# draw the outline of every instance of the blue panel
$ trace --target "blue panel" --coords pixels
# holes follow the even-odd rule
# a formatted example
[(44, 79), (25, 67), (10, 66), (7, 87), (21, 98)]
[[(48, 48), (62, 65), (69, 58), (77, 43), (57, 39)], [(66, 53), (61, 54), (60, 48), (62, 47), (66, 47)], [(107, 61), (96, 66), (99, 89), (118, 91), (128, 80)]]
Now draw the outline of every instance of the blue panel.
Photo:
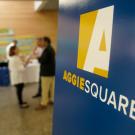
[[(54, 116), (53, 135), (135, 135), (135, 120), (129, 117), (131, 101), (131, 100), (135, 100), (135, 1), (133, 0), (84, 0), (81, 3), (80, 0), (72, 0), (79, 2), (68, 2), (64, 5), (64, 0), (62, 0), (60, 0), (59, 24), (57, 57), (56, 74), (55, 102), (54, 112)], [(80, 15), (84, 13), (107, 7), (113, 5), (114, 5), (114, 17), (113, 22), (112, 41), (110, 57), (110, 61), (109, 76), (107, 79), (91, 73), (81, 70), (77, 68), (77, 64), (78, 46), (79, 37)], [(113, 90), (116, 94), (117, 110), (112, 105), (108, 105), (95, 98), (83, 91), (69, 83), (63, 80), (63, 76), (64, 70), (69, 71), (88, 80), (97, 84), (103, 86), (103, 92), (107, 87), (110, 94)], [(124, 115), (123, 111), (118, 111), (119, 98), (120, 94), (126, 96), (129, 102), (129, 105), (126, 109), (128, 115)], [(65, 0), (66, 2), (71, 0)], [(135, 117), (135, 112), (133, 114)]]

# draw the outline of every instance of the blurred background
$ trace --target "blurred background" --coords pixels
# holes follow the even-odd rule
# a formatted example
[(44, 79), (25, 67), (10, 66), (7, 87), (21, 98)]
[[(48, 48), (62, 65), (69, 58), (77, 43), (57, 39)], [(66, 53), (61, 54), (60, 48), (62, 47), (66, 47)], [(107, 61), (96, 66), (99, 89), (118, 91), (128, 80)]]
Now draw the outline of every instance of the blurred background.
[(36, 39), (40, 37), (47, 36), (51, 38), (53, 48), (54, 48), (56, 52), (57, 40), (57, 29), (58, 7), (58, 0), (1, 0), (0, 3), (0, 122), (0, 134), (3, 135), (51, 135), (52, 131), (52, 120), (53, 106), (49, 106), (46, 110), (38, 112), (34, 111), (35, 106), (38, 104), (40, 99), (32, 99), (32, 97), (36, 92), (38, 88), (39, 76), (39, 65), (36, 63), (31, 64), (27, 69), (26, 73), (27, 77), (25, 88), (24, 96), (30, 104), (30, 108), (26, 110), (20, 110), (17, 106), (17, 100), (15, 96), (15, 92), (14, 88), (10, 84), (10, 79), (9, 74), (8, 63), (6, 57), (6, 49), (7, 45), (11, 43), (15, 38), (18, 42), (17, 46), (19, 47), (22, 56), (27, 57), (32, 51), (36, 44)]

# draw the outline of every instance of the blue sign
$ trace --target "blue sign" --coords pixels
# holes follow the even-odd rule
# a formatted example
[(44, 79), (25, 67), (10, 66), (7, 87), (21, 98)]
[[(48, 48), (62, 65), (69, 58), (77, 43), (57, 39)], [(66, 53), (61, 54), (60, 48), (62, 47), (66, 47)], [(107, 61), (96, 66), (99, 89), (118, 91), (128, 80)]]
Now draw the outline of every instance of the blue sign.
[(131, 0), (82, 0), (60, 0), (59, 24), (57, 57), (56, 74), (55, 99), (53, 132), (53, 135), (135, 135), (135, 63), (135, 1)]

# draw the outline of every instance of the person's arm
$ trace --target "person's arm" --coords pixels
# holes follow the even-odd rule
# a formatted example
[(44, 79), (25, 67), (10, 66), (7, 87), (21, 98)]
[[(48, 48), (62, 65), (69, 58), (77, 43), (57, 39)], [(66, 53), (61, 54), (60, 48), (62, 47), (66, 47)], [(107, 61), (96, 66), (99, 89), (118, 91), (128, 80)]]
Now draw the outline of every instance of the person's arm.
[[(36, 47), (33, 50), (32, 54), (30, 54), (26, 61), (31, 61), (32, 59), (37, 59), (40, 58), (42, 54), (42, 49), (41, 48), (39, 49), (38, 47)], [(41, 50), (40, 50), (41, 49)]]

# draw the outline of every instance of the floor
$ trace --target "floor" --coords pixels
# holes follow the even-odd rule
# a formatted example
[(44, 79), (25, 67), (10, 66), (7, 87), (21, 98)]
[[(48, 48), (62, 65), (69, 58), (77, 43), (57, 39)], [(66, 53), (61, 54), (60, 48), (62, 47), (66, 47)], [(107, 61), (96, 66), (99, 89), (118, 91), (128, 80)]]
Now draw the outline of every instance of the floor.
[(0, 87), (0, 135), (51, 135), (52, 123), (52, 118), (53, 106), (47, 106), (49, 107), (45, 110), (41, 111), (36, 111), (35, 108), (39, 103), (40, 99), (32, 99), (32, 95), (33, 95), (36, 93), (38, 86), (37, 84), (30, 84), (25, 86), (24, 95), (25, 101), (26, 101), (30, 104), (30, 108), (26, 109), (21, 109), (18, 107), (15, 90), (13, 87), (3, 88)]

